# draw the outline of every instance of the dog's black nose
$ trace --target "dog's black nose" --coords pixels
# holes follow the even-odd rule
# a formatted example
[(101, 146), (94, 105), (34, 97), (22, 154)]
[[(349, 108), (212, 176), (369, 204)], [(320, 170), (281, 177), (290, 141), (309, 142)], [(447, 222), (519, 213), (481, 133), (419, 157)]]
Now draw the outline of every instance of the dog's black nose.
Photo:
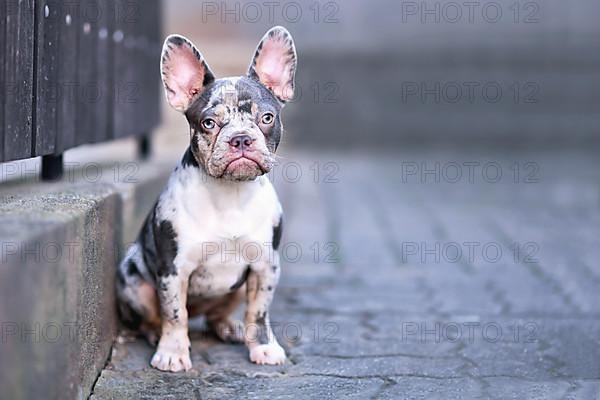
[(229, 142), (231, 146), (235, 148), (240, 150), (244, 150), (250, 147), (253, 141), (251, 137), (248, 135), (243, 134), (241, 135), (237, 135), (231, 138)]

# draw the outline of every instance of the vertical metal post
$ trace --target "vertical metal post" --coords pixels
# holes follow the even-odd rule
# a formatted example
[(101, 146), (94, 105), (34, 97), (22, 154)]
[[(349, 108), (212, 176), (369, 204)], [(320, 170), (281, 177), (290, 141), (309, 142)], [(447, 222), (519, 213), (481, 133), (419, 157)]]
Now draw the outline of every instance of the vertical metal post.
[(138, 157), (143, 160), (144, 160), (148, 159), (151, 155), (152, 151), (152, 141), (150, 135), (143, 135), (145, 136), (141, 136), (138, 140)]
[(43, 181), (55, 181), (61, 179), (64, 173), (63, 156), (62, 153), (57, 155), (46, 155), (42, 157), (41, 177)]

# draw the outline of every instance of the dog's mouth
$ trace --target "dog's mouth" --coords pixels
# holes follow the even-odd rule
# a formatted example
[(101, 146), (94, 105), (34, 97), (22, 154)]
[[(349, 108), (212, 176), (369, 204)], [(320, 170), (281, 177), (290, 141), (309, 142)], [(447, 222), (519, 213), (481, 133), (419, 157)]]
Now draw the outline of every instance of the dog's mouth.
[(226, 171), (228, 170), (235, 169), (240, 167), (249, 166), (254, 166), (261, 168), (261, 163), (253, 157), (246, 154), (240, 156), (229, 161), (225, 169)]
[(223, 171), (223, 176), (230, 176), (238, 179), (243, 178), (252, 178), (269, 172), (262, 161), (254, 154), (244, 153), (239, 156), (230, 160)]

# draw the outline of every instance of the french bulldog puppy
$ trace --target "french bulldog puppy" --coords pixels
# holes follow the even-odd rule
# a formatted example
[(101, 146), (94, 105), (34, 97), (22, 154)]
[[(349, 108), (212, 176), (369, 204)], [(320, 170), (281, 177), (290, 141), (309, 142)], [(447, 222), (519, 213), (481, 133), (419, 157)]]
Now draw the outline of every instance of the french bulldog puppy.
[[(282, 132), (281, 109), (293, 96), (297, 57), (293, 40), (286, 28), (274, 27), (265, 34), (258, 46), (246, 76), (217, 79), (196, 47), (184, 36), (172, 35), (165, 40), (161, 61), (161, 73), (167, 100), (173, 108), (184, 114), (189, 124), (190, 144), (144, 224), (136, 241), (120, 264), (117, 275), (117, 294), (120, 317), (127, 326), (160, 340), (150, 365), (160, 370), (177, 372), (192, 368), (187, 319), (201, 314), (219, 338), (225, 341), (244, 341), (248, 347), (250, 360), (258, 364), (282, 364), (287, 359), (284, 350), (273, 335), (269, 320), (269, 309), (280, 274), (278, 247), (282, 232), (282, 209), (273, 186), (265, 174), (270, 171)], [(244, 299), (247, 303), (243, 329), (237, 329), (230, 316)]]

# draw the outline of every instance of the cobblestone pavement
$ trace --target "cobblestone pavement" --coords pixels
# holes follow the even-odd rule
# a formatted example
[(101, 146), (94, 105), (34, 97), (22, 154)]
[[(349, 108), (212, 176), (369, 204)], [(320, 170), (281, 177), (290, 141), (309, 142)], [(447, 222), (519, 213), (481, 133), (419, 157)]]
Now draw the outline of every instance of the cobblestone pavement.
[(600, 159), (591, 152), (490, 153), (474, 150), (412, 151), (391, 155), (287, 155), (273, 176), (287, 215), (283, 244), (284, 270), (272, 310), (276, 334), (284, 343), (290, 359), (284, 366), (252, 366), (244, 346), (219, 343), (194, 329), (192, 349), (193, 370), (182, 374), (162, 373), (148, 367), (152, 349), (141, 341), (115, 345), (112, 358), (95, 386), (93, 399), (129, 398), (196, 399), (252, 398), (461, 399), (600, 399), (600, 269), (598, 265), (600, 226)]

